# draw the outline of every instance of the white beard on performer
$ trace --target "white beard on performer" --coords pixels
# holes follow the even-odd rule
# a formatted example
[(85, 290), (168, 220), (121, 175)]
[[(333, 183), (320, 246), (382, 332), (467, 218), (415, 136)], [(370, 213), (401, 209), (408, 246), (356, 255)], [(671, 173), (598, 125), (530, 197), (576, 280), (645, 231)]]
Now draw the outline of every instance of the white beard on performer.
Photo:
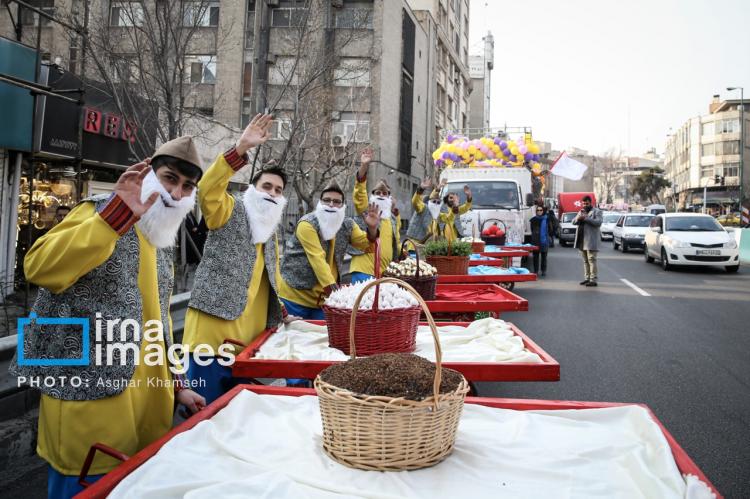
[(189, 212), (194, 209), (197, 189), (194, 189), (189, 197), (185, 197), (178, 201), (174, 200), (159, 180), (155, 173), (151, 171), (144, 177), (141, 190), (141, 201), (145, 203), (148, 198), (155, 192), (159, 193), (158, 199), (141, 217), (136, 226), (151, 244), (157, 248), (166, 248), (173, 247), (176, 243), (177, 236), (181, 224)]
[(275, 232), (283, 216), (287, 201), (286, 197), (280, 196), (275, 198), (267, 193), (258, 190), (251, 184), (243, 195), (243, 202), (249, 221), (252, 237), (252, 244), (266, 243)]
[(342, 225), (345, 217), (345, 206), (337, 207), (332, 207), (324, 204), (319, 200), (315, 212), (315, 216), (318, 220), (323, 238), (326, 242), (334, 239)]
[(370, 203), (376, 204), (381, 211), (381, 219), (389, 219), (391, 216), (392, 198), (388, 197), (382, 197), (371, 195), (370, 198)]
[(437, 219), (441, 212), (442, 207), (442, 203), (438, 203), (428, 202), (427, 205), (429, 211), (432, 218), (433, 219)]

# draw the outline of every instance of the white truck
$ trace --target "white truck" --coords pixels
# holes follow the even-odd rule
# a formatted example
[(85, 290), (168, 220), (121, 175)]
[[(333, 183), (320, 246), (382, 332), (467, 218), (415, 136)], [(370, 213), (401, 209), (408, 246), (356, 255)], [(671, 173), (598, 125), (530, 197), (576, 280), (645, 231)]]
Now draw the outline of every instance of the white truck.
[(530, 237), (530, 220), (534, 214), (532, 210), (533, 200), (531, 172), (525, 168), (489, 168), (448, 168), (442, 171), (440, 178), (447, 180), (447, 184), (441, 193), (441, 198), (449, 193), (456, 193), (464, 200), (463, 188), (466, 184), (472, 189), (473, 203), (472, 210), (461, 217), (461, 235), (465, 237), (475, 235), (479, 237), (483, 225), (490, 226), (494, 218), (500, 220), (506, 225), (506, 242), (523, 243), (526, 237)]

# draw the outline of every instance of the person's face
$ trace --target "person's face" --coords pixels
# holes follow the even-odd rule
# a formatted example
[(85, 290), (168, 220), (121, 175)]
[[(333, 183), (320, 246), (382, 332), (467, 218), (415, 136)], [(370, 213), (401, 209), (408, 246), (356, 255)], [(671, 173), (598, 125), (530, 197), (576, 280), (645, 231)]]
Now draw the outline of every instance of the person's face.
[(544, 214), (544, 211), (542, 207), (537, 207), (536, 209), (536, 213), (539, 217), (540, 216)]
[(441, 203), (440, 199), (431, 199), (429, 202), (435, 205), (439, 205)]
[(587, 210), (591, 208), (591, 202), (588, 200), (583, 200), (582, 203), (583, 208)]
[(330, 207), (339, 208), (343, 205), (344, 200), (342, 195), (339, 193), (334, 191), (330, 191), (322, 194), (321, 201), (323, 204)]
[(256, 190), (267, 193), (273, 198), (282, 197), (283, 193), (284, 185), (281, 177), (271, 173), (265, 173), (260, 176), (255, 185)]
[(459, 200), (458, 196), (456, 194), (452, 193), (453, 194), (450, 194), (448, 199), (449, 203), (451, 206), (455, 206), (458, 204)]
[(390, 194), (388, 191), (381, 189), (377, 189), (373, 191), (373, 193), (376, 197), (387, 198), (391, 195)]
[(197, 187), (197, 177), (189, 177), (179, 172), (176, 167), (169, 165), (163, 165), (156, 170), (155, 174), (162, 185), (169, 193), (173, 200), (179, 201), (184, 197), (190, 197)]

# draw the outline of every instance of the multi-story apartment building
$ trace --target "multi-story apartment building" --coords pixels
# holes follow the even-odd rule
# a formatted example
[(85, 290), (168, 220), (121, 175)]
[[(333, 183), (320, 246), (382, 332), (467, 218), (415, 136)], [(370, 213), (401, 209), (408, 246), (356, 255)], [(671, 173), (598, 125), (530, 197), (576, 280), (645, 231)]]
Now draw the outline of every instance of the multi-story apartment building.
[(429, 47), (428, 64), (433, 83), (430, 89), (430, 100), (432, 104), (428, 117), (428, 128), (433, 132), (431, 145), (433, 149), (437, 148), (444, 130), (467, 129), (469, 125), (470, 96), (472, 89), (471, 76), (469, 72), (469, 0), (407, 0), (427, 36)]
[(469, 58), (469, 66), (473, 89), (471, 93), (470, 104), (470, 111), (469, 128), (476, 129), (490, 129), (490, 106), (491, 84), (491, 75), (494, 65), (494, 40), (492, 34), (488, 32), (488, 34), (482, 38), (482, 53), (477, 55), (471, 55)]
[[(684, 123), (677, 131), (669, 135), (665, 147), (664, 160), (665, 176), (672, 182), (672, 187), (667, 190), (667, 200), (670, 206), (679, 209), (701, 209), (703, 205), (703, 192), (706, 187), (707, 208), (711, 211), (721, 211), (738, 208), (741, 155), (740, 146), (740, 134), (743, 129), (745, 134), (744, 167), (743, 179), (745, 199), (750, 191), (750, 148), (748, 144), (750, 135), (750, 113), (744, 113), (744, 128), (740, 123), (740, 100), (722, 100), (716, 94), (709, 106), (708, 114), (691, 118)], [(750, 102), (746, 98), (745, 105)]]

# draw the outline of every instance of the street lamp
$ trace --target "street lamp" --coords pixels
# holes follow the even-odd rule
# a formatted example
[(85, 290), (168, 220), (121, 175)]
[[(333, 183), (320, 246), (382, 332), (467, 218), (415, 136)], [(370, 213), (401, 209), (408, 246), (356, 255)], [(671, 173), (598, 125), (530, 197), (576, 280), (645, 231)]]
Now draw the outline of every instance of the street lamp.
[(743, 181), (744, 159), (745, 149), (744, 142), (745, 138), (744, 123), (744, 87), (727, 87), (727, 91), (740, 90), (740, 153), (739, 176), (739, 210), (742, 214), (743, 202)]

